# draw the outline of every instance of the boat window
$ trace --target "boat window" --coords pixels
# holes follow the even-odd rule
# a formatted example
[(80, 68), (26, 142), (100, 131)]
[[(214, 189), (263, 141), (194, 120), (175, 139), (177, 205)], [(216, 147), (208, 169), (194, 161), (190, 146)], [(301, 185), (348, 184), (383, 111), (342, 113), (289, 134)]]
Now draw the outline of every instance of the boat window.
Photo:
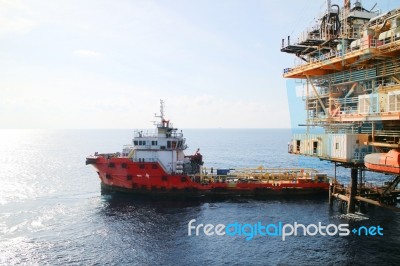
[(171, 148), (171, 141), (167, 141), (167, 147), (168, 149)]
[(137, 146), (138, 145), (138, 141), (134, 141), (134, 145)]
[(338, 150), (339, 148), (339, 143), (336, 143), (335, 145), (335, 149)]

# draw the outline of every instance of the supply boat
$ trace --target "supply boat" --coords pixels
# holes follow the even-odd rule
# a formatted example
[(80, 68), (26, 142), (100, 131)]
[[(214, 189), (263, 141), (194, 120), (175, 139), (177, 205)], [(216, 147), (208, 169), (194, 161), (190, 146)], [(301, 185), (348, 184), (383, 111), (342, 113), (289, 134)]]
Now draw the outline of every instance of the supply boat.
[(329, 188), (329, 182), (327, 176), (312, 169), (300, 168), (268, 168), (260, 167), (253, 169), (221, 169), (207, 168), (203, 166), (203, 156), (198, 150), (192, 155), (185, 155), (184, 151), (188, 148), (183, 133), (173, 126), (170, 122), (164, 118), (164, 104), (161, 100), (160, 115), (155, 116), (161, 120), (155, 123), (156, 129), (154, 134), (149, 134), (138, 130), (134, 132), (134, 137), (131, 144), (124, 146), (122, 152), (101, 154), (97, 153), (86, 158), (86, 163), (94, 166), (101, 181), (102, 190), (129, 192), (139, 195), (160, 196), (182, 196), (193, 197), (216, 196), (257, 196), (290, 195), (327, 195)]

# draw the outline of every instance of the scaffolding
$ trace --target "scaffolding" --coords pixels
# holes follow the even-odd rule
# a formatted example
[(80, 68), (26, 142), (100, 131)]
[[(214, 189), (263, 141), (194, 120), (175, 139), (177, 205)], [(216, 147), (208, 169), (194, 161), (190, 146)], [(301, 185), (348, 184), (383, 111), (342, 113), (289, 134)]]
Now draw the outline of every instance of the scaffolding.
[[(306, 117), (305, 125), (323, 127), (324, 133), (318, 134), (298, 134), (294, 135), (289, 145), (289, 153), (311, 156), (330, 161), (352, 169), (351, 178), (353, 186), (357, 186), (357, 174), (367, 170), (364, 164), (365, 155), (380, 152), (387, 152), (391, 149), (400, 149), (400, 7), (382, 14), (378, 12), (364, 9), (358, 0), (352, 7), (349, 0), (346, 0), (342, 8), (327, 1), (327, 11), (321, 18), (319, 23), (301, 35), (298, 43), (290, 43), (290, 36), (286, 45), (283, 38), (281, 51), (295, 55), (300, 59), (298, 65), (283, 70), (283, 77), (302, 80)], [(342, 191), (350, 196), (341, 195), (348, 198), (348, 211), (354, 211), (355, 193), (361, 193), (351, 189)], [(381, 193), (382, 198), (374, 197), (374, 201), (394, 202), (398, 194)], [(396, 190), (398, 177), (392, 183), (390, 187), (392, 192)]]

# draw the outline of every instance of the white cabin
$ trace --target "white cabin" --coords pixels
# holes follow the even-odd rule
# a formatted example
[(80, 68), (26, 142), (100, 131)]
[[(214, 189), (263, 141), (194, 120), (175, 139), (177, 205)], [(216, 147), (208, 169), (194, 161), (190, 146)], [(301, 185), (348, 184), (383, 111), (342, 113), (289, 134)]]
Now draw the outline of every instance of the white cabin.
[(135, 162), (159, 162), (161, 165), (167, 173), (182, 173), (184, 163), (189, 163), (190, 159), (185, 157), (184, 151), (187, 147), (182, 131), (178, 132), (178, 129), (174, 128), (171, 122), (165, 119), (163, 110), (165, 102), (161, 101), (160, 115), (155, 117), (160, 118), (160, 122), (155, 122), (156, 127), (156, 131), (152, 133), (136, 130), (132, 141), (132, 145), (125, 145), (121, 156), (130, 158)]

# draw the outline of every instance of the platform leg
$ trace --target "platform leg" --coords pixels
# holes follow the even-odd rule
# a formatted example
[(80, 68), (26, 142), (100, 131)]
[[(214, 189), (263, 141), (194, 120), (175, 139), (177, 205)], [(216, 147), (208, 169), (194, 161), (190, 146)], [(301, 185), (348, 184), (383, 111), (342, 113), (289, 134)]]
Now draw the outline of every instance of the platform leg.
[(329, 205), (332, 206), (333, 204), (333, 197), (332, 193), (333, 195), (333, 190), (334, 184), (332, 184), (334, 183), (330, 184), (329, 191)]
[(357, 191), (358, 172), (358, 169), (356, 168), (351, 168), (351, 183), (349, 199), (347, 211), (349, 213), (354, 213), (355, 211), (355, 202), (356, 204), (355, 198)]

